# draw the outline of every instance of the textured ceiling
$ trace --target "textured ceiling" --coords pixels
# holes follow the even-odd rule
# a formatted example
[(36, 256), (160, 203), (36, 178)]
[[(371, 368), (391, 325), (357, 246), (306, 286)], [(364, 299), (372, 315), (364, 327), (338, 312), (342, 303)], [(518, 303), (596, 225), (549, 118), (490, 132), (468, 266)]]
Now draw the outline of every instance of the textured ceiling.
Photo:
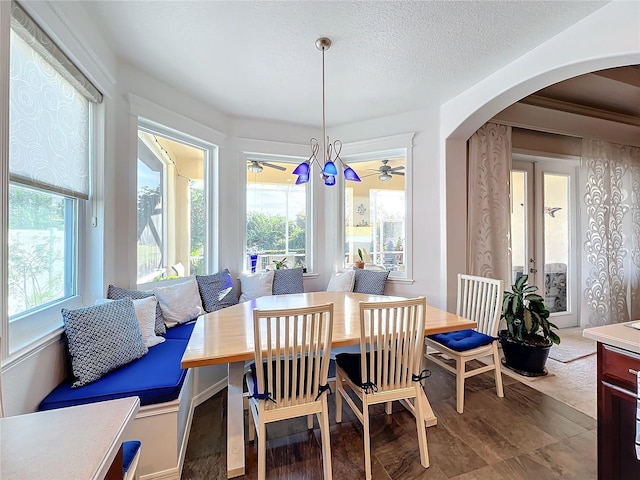
[(441, 104), (598, 9), (607, 2), (575, 1), (462, 1), (458, 2), (398, 1), (355, 2), (351, 1), (81, 1), (83, 6), (118, 57), (228, 114), (264, 118), (317, 126), (321, 121), (321, 52), (315, 48), (315, 39), (328, 36), (334, 44), (326, 54), (326, 91), (327, 125), (335, 125), (399, 113)]

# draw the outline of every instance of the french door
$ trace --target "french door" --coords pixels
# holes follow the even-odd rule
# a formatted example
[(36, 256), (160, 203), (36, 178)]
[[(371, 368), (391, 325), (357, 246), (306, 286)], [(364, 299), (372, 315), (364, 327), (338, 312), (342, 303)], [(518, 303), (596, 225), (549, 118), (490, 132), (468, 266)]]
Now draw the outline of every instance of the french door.
[(529, 284), (538, 286), (538, 292), (545, 300), (545, 304), (551, 313), (551, 321), (561, 328), (578, 326), (578, 285), (577, 280), (578, 266), (577, 238), (578, 220), (576, 208), (576, 164), (569, 160), (557, 160), (514, 154), (511, 175), (511, 227), (512, 283), (523, 274), (529, 275)]

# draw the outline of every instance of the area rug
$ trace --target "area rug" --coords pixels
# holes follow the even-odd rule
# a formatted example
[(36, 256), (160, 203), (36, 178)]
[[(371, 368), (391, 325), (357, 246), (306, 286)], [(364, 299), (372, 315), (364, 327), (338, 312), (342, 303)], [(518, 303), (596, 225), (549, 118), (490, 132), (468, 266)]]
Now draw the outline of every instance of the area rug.
[(549, 358), (563, 363), (567, 363), (596, 353), (596, 349), (597, 345), (595, 341), (582, 337), (582, 329), (568, 329), (564, 330), (560, 330), (561, 344), (552, 346), (549, 354)]

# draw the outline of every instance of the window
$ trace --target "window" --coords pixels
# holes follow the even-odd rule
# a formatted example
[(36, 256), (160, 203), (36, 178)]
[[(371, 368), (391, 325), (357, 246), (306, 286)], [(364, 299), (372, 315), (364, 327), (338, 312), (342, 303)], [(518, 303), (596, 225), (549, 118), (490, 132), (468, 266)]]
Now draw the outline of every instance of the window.
[(348, 163), (355, 168), (361, 178), (361, 182), (345, 182), (345, 266), (350, 267), (358, 258), (358, 249), (362, 250), (365, 263), (369, 268), (383, 268), (389, 271), (391, 277), (406, 277), (407, 252), (406, 237), (406, 219), (405, 172), (406, 157), (402, 154), (363, 161), (349, 159)]
[(11, 319), (76, 294), (76, 251), (74, 239), (76, 235), (77, 199), (12, 184), (9, 191), (9, 225), (8, 312)]
[(257, 270), (280, 268), (309, 267), (309, 224), (307, 201), (307, 184), (295, 185), (295, 176), (290, 173), (295, 165), (273, 156), (268, 159), (251, 155), (247, 160), (246, 212), (247, 216), (246, 245), (248, 255), (245, 261), (245, 270), (251, 270), (250, 254), (258, 254)]
[(61, 325), (60, 306), (75, 306), (78, 299), (80, 253), (85, 237), (82, 227), (85, 208), (88, 199), (94, 105), (102, 100), (101, 95), (59, 48), (17, 4), (13, 1), (10, 40), (9, 129), (9, 162), (8, 277), (9, 353), (13, 353)]
[(207, 274), (206, 241), (207, 218), (205, 180), (205, 168), (208, 151), (205, 146), (195, 145), (183, 135), (142, 121), (138, 133), (137, 206), (137, 283), (142, 284), (198, 274)]

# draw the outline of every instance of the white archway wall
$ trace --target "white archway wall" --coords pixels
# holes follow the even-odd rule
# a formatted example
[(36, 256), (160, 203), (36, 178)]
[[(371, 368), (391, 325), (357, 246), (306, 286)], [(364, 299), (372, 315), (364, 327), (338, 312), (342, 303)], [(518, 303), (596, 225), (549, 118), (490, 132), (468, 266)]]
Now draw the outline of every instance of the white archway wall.
[(447, 308), (453, 312), (455, 305), (456, 275), (466, 269), (466, 240), (467, 236), (466, 193), (462, 194), (461, 182), (466, 183), (466, 141), (479, 127), (499, 112), (522, 98), (557, 82), (592, 71), (640, 63), (640, 2), (612, 2), (505, 67), (443, 105), (440, 112), (440, 158), (443, 163), (446, 208), (445, 223), (441, 228), (443, 253), (446, 263), (443, 268), (446, 272)]

